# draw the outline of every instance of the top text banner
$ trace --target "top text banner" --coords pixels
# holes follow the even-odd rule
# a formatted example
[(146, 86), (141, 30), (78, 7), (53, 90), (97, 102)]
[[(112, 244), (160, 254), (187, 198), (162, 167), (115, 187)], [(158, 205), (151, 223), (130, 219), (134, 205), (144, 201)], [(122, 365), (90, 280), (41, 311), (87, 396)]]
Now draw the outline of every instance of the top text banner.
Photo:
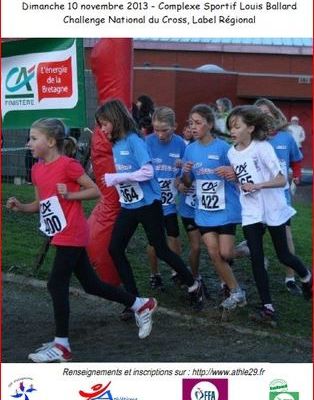
[(78, 0), (74, 1), (48, 0), (23, 1), (18, 0), (2, 0), (1, 9), (2, 38), (25, 37), (164, 37), (286, 37), (292, 38), (312, 37), (313, 5), (312, 0), (281, 1), (249, 0), (236, 1), (214, 0), (189, 0), (185, 1), (175, 0), (167, 0), (163, 1), (155, 0), (138, 1), (118, 0)]

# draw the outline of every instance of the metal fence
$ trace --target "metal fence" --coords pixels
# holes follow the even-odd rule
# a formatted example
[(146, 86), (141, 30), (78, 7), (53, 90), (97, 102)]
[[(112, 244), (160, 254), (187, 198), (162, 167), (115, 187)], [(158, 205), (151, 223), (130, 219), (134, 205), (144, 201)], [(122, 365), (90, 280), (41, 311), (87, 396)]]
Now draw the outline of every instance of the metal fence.
[[(25, 147), (28, 137), (29, 131), (26, 129), (12, 130), (14, 129), (2, 130), (2, 147), (1, 151), (2, 155), (2, 182), (8, 182), (18, 184), (25, 183), (30, 180), (29, 173), (32, 163), (32, 158), (31, 154)], [(94, 126), (94, 115), (97, 105), (97, 92), (94, 78), (90, 70), (85, 70), (85, 83), (86, 103), (87, 125), (91, 130)], [(89, 134), (84, 131), (82, 128), (79, 139), (80, 148), (83, 149), (87, 145), (89, 138)]]

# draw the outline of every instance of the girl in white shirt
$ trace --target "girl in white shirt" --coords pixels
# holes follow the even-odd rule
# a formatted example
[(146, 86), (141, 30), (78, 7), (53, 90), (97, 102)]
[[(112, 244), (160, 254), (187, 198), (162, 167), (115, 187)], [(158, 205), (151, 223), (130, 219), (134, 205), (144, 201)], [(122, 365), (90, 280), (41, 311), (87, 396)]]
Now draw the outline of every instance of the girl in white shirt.
[(286, 221), (297, 212), (286, 202), (284, 191), (286, 180), (277, 157), (272, 146), (266, 140), (269, 127), (269, 117), (255, 106), (238, 106), (233, 109), (227, 119), (227, 124), (234, 146), (228, 151), (228, 157), (237, 177), (240, 188), (240, 200), (242, 208), (242, 225), (244, 234), (250, 250), (253, 274), (262, 304), (262, 308), (252, 317), (258, 321), (270, 323), (272, 327), (276, 325), (276, 317), (269, 289), (268, 274), (264, 267), (263, 232), (265, 225), (268, 229), (278, 258), (281, 263), (294, 269), (299, 276), (302, 283), (302, 290), (305, 298), (309, 300), (312, 296), (312, 276), (310, 271), (306, 268), (301, 260), (289, 251), (285, 227)]

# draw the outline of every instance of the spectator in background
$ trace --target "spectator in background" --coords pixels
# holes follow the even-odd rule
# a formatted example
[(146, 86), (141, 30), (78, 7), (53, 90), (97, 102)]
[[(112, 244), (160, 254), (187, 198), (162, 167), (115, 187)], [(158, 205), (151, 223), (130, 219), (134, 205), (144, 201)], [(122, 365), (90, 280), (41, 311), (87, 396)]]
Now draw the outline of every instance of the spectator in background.
[(132, 106), (132, 115), (137, 124), (144, 118), (150, 118), (150, 121), (151, 120), (154, 110), (154, 103), (152, 99), (148, 96), (146, 95), (142, 95), (137, 98), (136, 105), (136, 107)]
[(191, 131), (190, 127), (188, 122), (183, 128), (182, 137), (185, 143), (186, 146), (194, 141), (192, 130)]
[(140, 120), (144, 117), (148, 117), (146, 116), (152, 117), (154, 110), (154, 103), (152, 99), (149, 96), (145, 95), (140, 95), (137, 100), (136, 105), (138, 109), (138, 119)]
[(226, 120), (229, 113), (232, 108), (232, 104), (231, 100), (225, 97), (224, 98), (220, 98), (216, 100), (217, 111), (216, 120), (216, 126), (219, 131), (223, 133), (228, 133), (226, 126)]
[(289, 131), (292, 135), (297, 144), (298, 148), (300, 149), (302, 148), (302, 144), (304, 141), (306, 136), (303, 128), (300, 124), (299, 126), (299, 119), (297, 116), (293, 116), (290, 121), (290, 125), (288, 127)]
[(148, 135), (153, 132), (152, 120), (152, 116), (154, 112), (154, 102), (148, 95), (142, 95), (137, 98), (137, 102), (132, 104), (132, 116), (136, 123), (140, 131), (144, 136)]
[(153, 133), (153, 129), (152, 120), (150, 116), (145, 116), (147, 117), (143, 117), (138, 123), (138, 125), (140, 132), (144, 135), (142, 136), (146, 136), (152, 133)]

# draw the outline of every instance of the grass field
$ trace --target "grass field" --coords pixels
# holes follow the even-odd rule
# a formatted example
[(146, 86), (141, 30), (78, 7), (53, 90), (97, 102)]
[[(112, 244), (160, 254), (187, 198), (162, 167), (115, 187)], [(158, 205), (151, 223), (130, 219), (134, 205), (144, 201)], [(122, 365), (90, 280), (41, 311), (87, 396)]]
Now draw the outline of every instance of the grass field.
[[(34, 270), (34, 264), (40, 248), (44, 240), (38, 229), (38, 215), (27, 215), (18, 213), (8, 212), (4, 206), (8, 197), (15, 196), (26, 203), (33, 200), (33, 189), (31, 185), (23, 185), (3, 184), (2, 199), (2, 259), (3, 271), (46, 279), (53, 259), (54, 249), (50, 248), (43, 265), (38, 272)], [(270, 261), (269, 275), (274, 303), (279, 312), (280, 322), (278, 329), (284, 335), (288, 334), (304, 338), (310, 338), (312, 330), (311, 314), (311, 303), (304, 301), (302, 297), (294, 297), (289, 294), (283, 285), (285, 268), (278, 263), (271, 245), (269, 235), (265, 235), (265, 252)], [(179, 301), (186, 293), (174, 287), (170, 281), (170, 271), (168, 267), (161, 263), (161, 271), (166, 288), (165, 292), (154, 293), (149, 287), (149, 277), (150, 273), (145, 250), (147, 241), (140, 227), (132, 239), (128, 249), (128, 255), (133, 266), (139, 289), (143, 295), (155, 295), (162, 306), (171, 308), (186, 314), (192, 313), (185, 301)], [(307, 265), (312, 265), (312, 255), (311, 206), (302, 204), (294, 204), (298, 212), (292, 223), (292, 230), (297, 253)], [(217, 313), (219, 282), (206, 253), (202, 248), (201, 263), (201, 272), (210, 291), (212, 299), (201, 313), (205, 317), (210, 317), (212, 312)], [(249, 259), (242, 259), (235, 262), (234, 271), (240, 283), (247, 289), (249, 308), (258, 305), (258, 299), (252, 276)], [(251, 327), (255, 325), (247, 319), (248, 307), (237, 311), (232, 322)], [(181, 227), (183, 258), (187, 261), (188, 245), (183, 228)], [(85, 202), (84, 207), (87, 216), (91, 211), (95, 202)], [(241, 229), (238, 227), (237, 242), (243, 239)]]

